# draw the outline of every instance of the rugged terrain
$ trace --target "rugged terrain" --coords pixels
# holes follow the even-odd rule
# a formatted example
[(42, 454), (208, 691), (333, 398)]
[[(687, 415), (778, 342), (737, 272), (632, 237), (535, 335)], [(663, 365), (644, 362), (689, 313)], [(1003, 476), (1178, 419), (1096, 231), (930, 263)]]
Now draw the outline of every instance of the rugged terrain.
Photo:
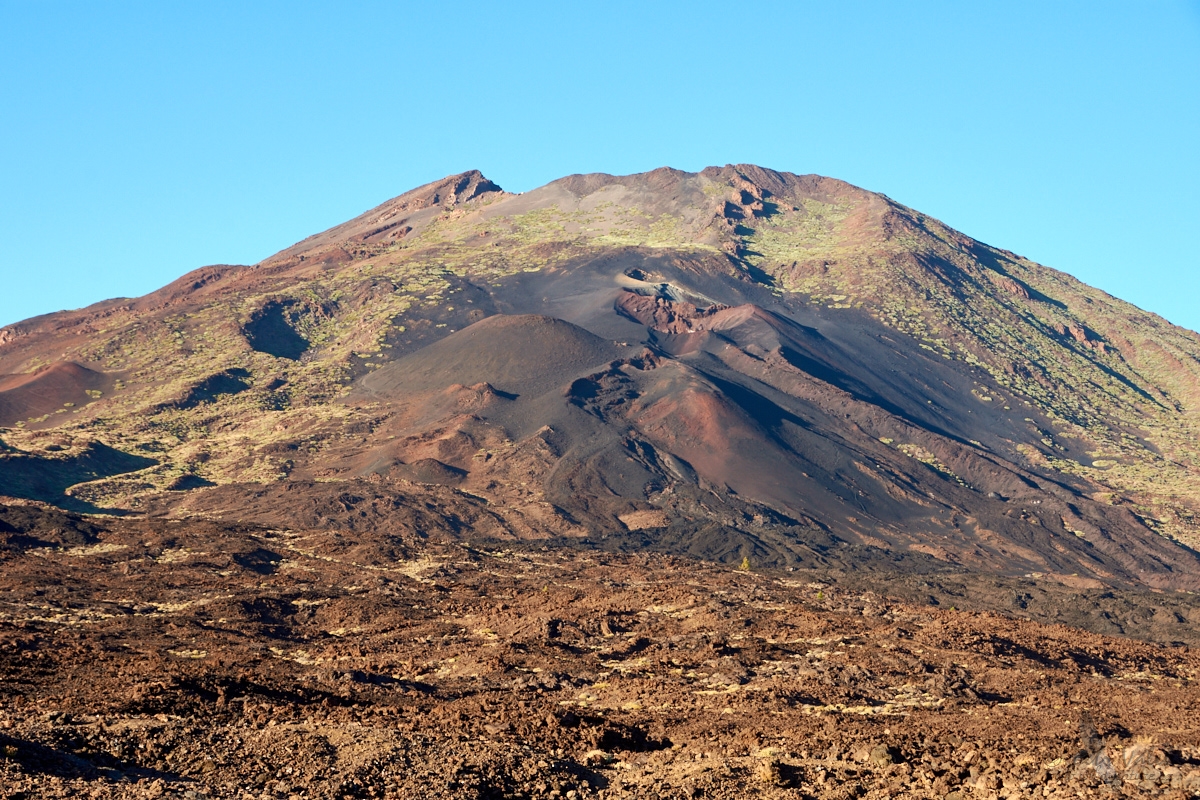
[[(1123, 621), (1151, 635), (1194, 637), (1199, 608), (1188, 596), (1068, 592), (1056, 583), (984, 579), (963, 589), (888, 572), (870, 590), (817, 571), (758, 572), (663, 555), (601, 553), (587, 548), (474, 546), (443, 538), (416, 546), (404, 536), (303, 529), (281, 530), (198, 521), (86, 519), (24, 505), (0, 509), (6, 532), (0, 558), (0, 797), (492, 798), (911, 797), (923, 798), (1181, 796), (1200, 794), (1200, 657), (1189, 647), (1101, 635), (1039, 620), (1086, 621), (1089, 610), (1124, 608)], [(1009, 616), (968, 608), (997, 603)], [(890, 589), (910, 594), (907, 603), (887, 598)]]
[(206, 267), (153, 294), (25, 321), (0, 332), (0, 485), (3, 493), (79, 510), (221, 515), (267, 523), (290, 508), (279, 500), (298, 486), (324, 488), (329, 502), (328, 521), (347, 525), (397, 496), (438, 504), (488, 535), (524, 539), (638, 534), (706, 558), (787, 565), (839, 558), (845, 544), (922, 569), (939, 567), (1080, 577), (1112, 585), (1194, 589), (1200, 580), (1194, 553), (1200, 348), (1197, 336), (1044, 267), (970, 239), (884, 197), (833, 180), (740, 166), (685, 173), (666, 169), (635, 176), (575, 175), (526, 194), (509, 195), (475, 172), (415, 190), (251, 267)]
[(625, 176), (577, 175), (516, 195), (471, 171), (418, 188), (251, 266), (207, 266), (150, 295), (27, 320), (0, 330), (0, 679), (3, 792), (26, 797), (61, 795), (586, 797), (595, 796), (1076, 796), (1088, 792), (1198, 792), (1200, 756), (1194, 717), (1200, 576), (1200, 337), (1044, 266), (972, 239), (890, 199), (832, 179), (737, 166)]

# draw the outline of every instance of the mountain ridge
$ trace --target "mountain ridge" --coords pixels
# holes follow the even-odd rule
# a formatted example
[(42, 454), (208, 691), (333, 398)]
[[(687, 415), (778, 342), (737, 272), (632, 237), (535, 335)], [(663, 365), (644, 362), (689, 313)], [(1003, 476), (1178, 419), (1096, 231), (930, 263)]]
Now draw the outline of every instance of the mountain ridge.
[[(151, 295), (23, 321), (0, 332), (0, 373), (25, 376), (70, 360), (109, 382), (55, 410), (26, 408), (1, 390), (0, 494), (19, 494), (5, 464), (67, 463), (98, 442), (155, 462), (135, 473), (101, 474), (41, 499), (82, 510), (122, 509), (171, 515), (232, 513), (241, 489), (269, 498), (293, 485), (312, 496), (395, 491), (497, 516), (491, 534), (503, 537), (583, 536), (653, 546), (648, 537), (709, 558), (822, 559), (863, 547), (919, 567), (1090, 576), (1102, 581), (1192, 588), (1200, 488), (1200, 337), (1062, 274), (962, 234), (891, 199), (831, 178), (731, 164), (691, 173), (665, 168), (632, 176), (571, 175), (522, 194), (509, 194), (475, 170), (425, 184), (250, 266), (201, 267)], [(441, 341), (451, 363), (463, 333), (484, 320), (559, 319), (614, 347), (612, 356), (557, 365), (534, 393), (519, 391), (522, 375), (549, 361), (546, 353), (503, 380), (478, 364), (442, 380), (430, 355), (424, 390), (396, 381), (385, 394), (361, 390)], [(533, 334), (511, 346), (542, 353)]]

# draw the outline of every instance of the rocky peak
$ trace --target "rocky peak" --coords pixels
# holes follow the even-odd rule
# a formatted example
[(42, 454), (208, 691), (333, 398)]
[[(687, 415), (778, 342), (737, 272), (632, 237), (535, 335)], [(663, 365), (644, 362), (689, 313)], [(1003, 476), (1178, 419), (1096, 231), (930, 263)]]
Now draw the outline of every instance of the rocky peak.
[[(429, 183), (393, 198), (347, 222), (310, 237), (264, 260), (262, 264), (277, 264), (294, 259), (301, 261), (351, 242), (356, 243), (393, 242), (407, 237), (419, 223), (429, 221), (439, 211), (447, 211), (487, 196), (503, 197), (507, 195), (501, 187), (488, 179), (479, 170), (470, 170)], [(418, 220), (411, 219), (415, 215), (420, 215)]]

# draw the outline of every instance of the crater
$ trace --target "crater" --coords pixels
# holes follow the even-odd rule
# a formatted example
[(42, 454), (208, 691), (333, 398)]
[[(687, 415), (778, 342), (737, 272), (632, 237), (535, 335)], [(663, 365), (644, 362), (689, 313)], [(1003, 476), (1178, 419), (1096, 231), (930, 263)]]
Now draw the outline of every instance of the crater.
[(298, 360), (309, 347), (309, 342), (294, 327), (295, 318), (299, 316), (296, 312), (297, 301), (273, 301), (266, 304), (253, 315), (243, 328), (243, 334), (253, 350), (289, 360)]
[(221, 396), (237, 394), (250, 388), (249, 378), (250, 374), (247, 370), (240, 368), (234, 368), (210, 376), (193, 387), (184, 398), (175, 404), (176, 408), (187, 409), (195, 408), (203, 403), (212, 402)]

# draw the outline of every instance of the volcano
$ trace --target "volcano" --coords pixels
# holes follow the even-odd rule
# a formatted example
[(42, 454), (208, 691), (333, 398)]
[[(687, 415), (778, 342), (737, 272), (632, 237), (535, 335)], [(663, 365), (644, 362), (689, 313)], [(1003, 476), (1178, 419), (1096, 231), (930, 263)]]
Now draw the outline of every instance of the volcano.
[[(0, 494), (76, 508), (173, 518), (231, 519), (264, 525), (389, 530), (400, 540), (560, 541), (613, 551), (652, 551), (768, 566), (1033, 575), (1088, 585), (1199, 589), (1200, 336), (1011, 252), (983, 244), (889, 198), (828, 178), (736, 165), (690, 173), (666, 168), (632, 176), (574, 175), (522, 194), (510, 194), (474, 171), (413, 190), (251, 266), (207, 266), (152, 294), (27, 320), (0, 331)], [(33, 474), (71, 476), (71, 480), (24, 480)]]

